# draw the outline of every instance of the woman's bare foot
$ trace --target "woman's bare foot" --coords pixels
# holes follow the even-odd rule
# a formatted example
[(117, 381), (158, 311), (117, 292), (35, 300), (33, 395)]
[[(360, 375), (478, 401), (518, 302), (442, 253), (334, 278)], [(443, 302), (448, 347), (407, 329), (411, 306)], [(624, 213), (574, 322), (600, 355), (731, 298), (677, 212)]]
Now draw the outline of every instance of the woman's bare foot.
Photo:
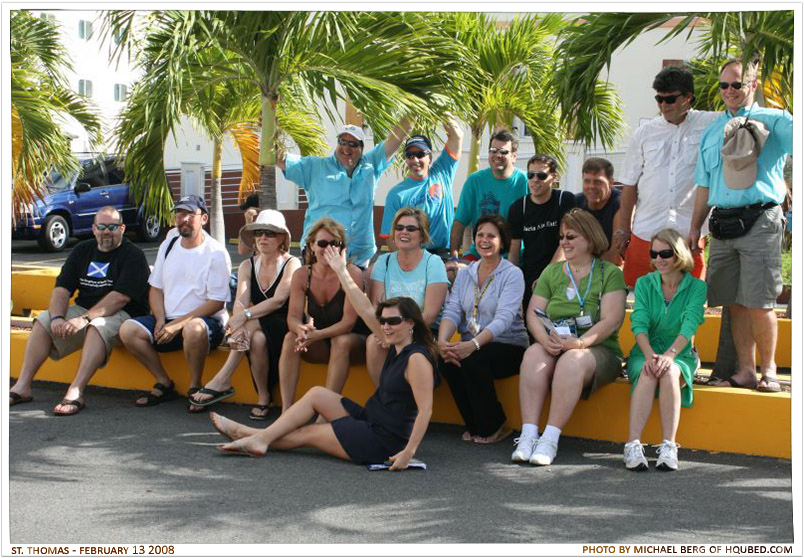
[(226, 418), (214, 412), (210, 412), (209, 415), (214, 428), (224, 437), (231, 441), (235, 441), (253, 435), (261, 430), (252, 428)]
[(218, 445), (218, 450), (228, 453), (247, 455), (251, 457), (261, 457), (265, 455), (269, 445), (255, 436), (250, 436), (225, 444)]
[(472, 435), (469, 431), (464, 431), (461, 436), (461, 440), (464, 441), (474, 441), (476, 437)]
[(480, 444), (489, 444), (498, 442), (508, 437), (512, 433), (512, 429), (508, 427), (506, 423), (502, 423), (504, 424), (499, 428), (497, 432), (489, 436), (485, 437), (475, 436), (473, 442)]

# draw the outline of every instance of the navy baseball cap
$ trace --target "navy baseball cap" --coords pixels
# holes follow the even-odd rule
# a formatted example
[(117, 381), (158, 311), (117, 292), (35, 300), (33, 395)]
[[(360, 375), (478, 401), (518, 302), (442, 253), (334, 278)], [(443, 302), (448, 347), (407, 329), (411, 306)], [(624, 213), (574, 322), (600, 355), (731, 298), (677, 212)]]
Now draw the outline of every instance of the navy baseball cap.
[(195, 209), (199, 209), (204, 213), (209, 213), (204, 199), (195, 195), (189, 195), (180, 199), (174, 206), (173, 210), (186, 210), (195, 213)]
[(414, 135), (407, 140), (405, 144), (405, 151), (410, 147), (418, 147), (423, 150), (432, 152), (432, 145), (430, 140), (426, 136), (420, 135)]

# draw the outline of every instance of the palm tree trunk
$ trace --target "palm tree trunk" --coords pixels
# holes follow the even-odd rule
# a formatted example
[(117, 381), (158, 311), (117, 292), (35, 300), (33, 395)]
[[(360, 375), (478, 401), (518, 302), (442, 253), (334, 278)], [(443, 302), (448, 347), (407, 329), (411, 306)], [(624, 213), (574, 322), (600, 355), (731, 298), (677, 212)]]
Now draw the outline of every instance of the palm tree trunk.
[(471, 174), (479, 169), (479, 155), (482, 136), (482, 126), (479, 130), (473, 126), (471, 128), (471, 139), (467, 175)]
[(277, 209), (276, 175), (276, 145), (277, 133), (276, 110), (277, 99), (264, 96), (262, 103), (262, 130), (259, 161), (260, 165), (260, 208)]
[(221, 182), (222, 174), (222, 138), (217, 138), (213, 140), (213, 157), (211, 175), (211, 198), (210, 229), (212, 237), (216, 239), (219, 243), (225, 244), (225, 230), (222, 200)]

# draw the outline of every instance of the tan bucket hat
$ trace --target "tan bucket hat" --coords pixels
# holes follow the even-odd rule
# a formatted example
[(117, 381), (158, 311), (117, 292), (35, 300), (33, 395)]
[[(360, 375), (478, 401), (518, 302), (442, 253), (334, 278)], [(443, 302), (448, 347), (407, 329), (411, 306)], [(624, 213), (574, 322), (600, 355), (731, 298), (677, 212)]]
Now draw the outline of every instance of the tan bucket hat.
[(287, 227), (285, 217), (280, 211), (272, 209), (265, 209), (260, 212), (252, 223), (244, 225), (239, 232), (239, 240), (250, 250), (254, 250), (254, 231), (259, 230), (270, 230), (279, 233), (283, 233), (287, 235), (287, 249), (289, 249), (291, 241), (290, 231)]
[(729, 187), (735, 189), (747, 189), (755, 183), (757, 175), (757, 160), (769, 133), (763, 122), (741, 117), (736, 117), (727, 122), (724, 131), (724, 141), (721, 150), (723, 161), (722, 171), (724, 180)]

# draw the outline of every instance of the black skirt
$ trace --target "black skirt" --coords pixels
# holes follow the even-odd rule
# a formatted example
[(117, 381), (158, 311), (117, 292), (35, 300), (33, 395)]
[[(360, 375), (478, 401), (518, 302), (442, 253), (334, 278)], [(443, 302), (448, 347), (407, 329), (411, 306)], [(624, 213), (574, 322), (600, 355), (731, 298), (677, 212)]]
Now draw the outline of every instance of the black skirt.
[(352, 460), (359, 464), (381, 463), (402, 450), (408, 444), (406, 440), (388, 431), (379, 425), (369, 422), (363, 407), (348, 398), (343, 397), (340, 402), (350, 415), (335, 420), (331, 424), (338, 441)]

